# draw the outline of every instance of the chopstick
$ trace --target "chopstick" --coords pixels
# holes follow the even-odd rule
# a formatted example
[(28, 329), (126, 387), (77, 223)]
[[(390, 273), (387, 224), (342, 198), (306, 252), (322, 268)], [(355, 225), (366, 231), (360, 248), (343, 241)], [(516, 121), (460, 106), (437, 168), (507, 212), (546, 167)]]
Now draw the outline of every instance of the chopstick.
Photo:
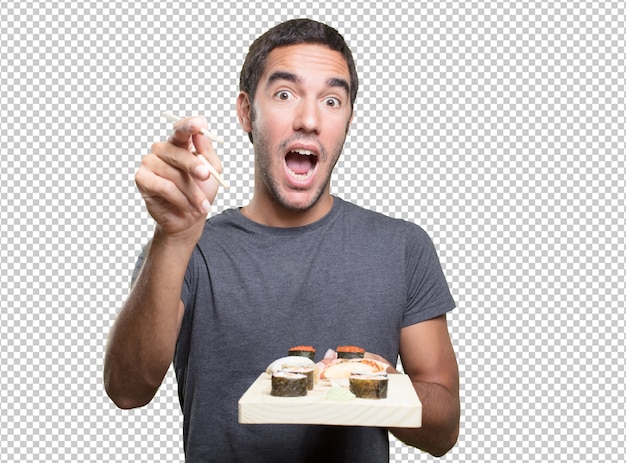
[[(199, 159), (200, 158), (207, 167), (210, 173), (225, 189), (229, 189), (229, 185), (227, 184), (216, 170), (201, 153), (195, 153)], [(211, 140), (222, 143), (223, 139), (209, 132), (202, 128), (201, 132), (203, 135), (208, 136)], [(170, 113), (166, 112), (162, 112), (162, 116), (166, 119), (172, 122), (175, 122), (181, 119), (181, 118)]]
[[(201, 133), (209, 138), (213, 141), (217, 142), (222, 143), (224, 142), (223, 138), (210, 132), (205, 129), (201, 129)], [(161, 115), (166, 119), (172, 122), (176, 122), (182, 118), (167, 112), (162, 112)]]
[(229, 189), (229, 185), (224, 181), (220, 175), (215, 169), (202, 154), (198, 153), (195, 153), (198, 158), (200, 158), (207, 167), (210, 173), (225, 189)]

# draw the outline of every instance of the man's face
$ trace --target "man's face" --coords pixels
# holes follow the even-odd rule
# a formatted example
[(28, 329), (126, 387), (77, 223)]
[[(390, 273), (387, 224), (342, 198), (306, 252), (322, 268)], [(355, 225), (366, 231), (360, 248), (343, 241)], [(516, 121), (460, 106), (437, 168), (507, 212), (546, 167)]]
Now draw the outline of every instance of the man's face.
[(258, 83), (251, 116), (251, 130), (254, 142), (257, 180), (255, 196), (260, 195), (287, 211), (306, 211), (315, 206), (322, 195), (329, 192), (329, 182), (332, 171), (340, 155), (352, 117), (349, 88), (350, 76), (346, 62), (340, 53), (319, 45), (304, 44), (277, 48), (269, 54), (265, 69)]

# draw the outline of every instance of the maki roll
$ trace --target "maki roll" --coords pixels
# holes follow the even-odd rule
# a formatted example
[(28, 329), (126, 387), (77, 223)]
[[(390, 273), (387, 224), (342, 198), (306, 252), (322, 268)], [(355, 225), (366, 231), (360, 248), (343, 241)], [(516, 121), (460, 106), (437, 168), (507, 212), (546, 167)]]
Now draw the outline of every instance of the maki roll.
[(336, 350), (337, 354), (337, 358), (342, 359), (360, 359), (364, 358), (365, 349), (355, 346), (338, 346)]
[(289, 349), (288, 354), (290, 356), (299, 356), (306, 357), (313, 361), (314, 361), (315, 357), (316, 349), (311, 346), (296, 346)]
[(383, 399), (387, 398), (388, 382), (388, 376), (386, 372), (374, 373), (363, 373), (353, 372), (349, 378), (350, 390), (357, 398), (372, 399)]
[(298, 397), (307, 395), (308, 378), (305, 374), (288, 372), (289, 371), (277, 371), (272, 373), (271, 384), (271, 395), (281, 397)]
[(307, 390), (313, 390), (317, 379), (317, 375), (315, 373), (315, 368), (312, 366), (295, 366), (291, 367), (285, 367), (282, 371), (291, 373), (302, 374), (307, 377)]
[(317, 382), (319, 378), (319, 373), (318, 366), (311, 360), (307, 357), (295, 356), (288, 356), (276, 360), (269, 365), (266, 370), (266, 373), (272, 375), (277, 372), (288, 372), (302, 374), (306, 376), (308, 382), (307, 386), (309, 390), (313, 390), (314, 386)]

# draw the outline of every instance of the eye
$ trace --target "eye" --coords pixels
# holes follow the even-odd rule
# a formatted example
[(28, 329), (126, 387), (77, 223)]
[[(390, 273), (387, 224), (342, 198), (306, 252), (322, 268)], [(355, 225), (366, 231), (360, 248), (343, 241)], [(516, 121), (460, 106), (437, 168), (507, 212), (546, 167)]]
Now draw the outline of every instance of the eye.
[(333, 108), (337, 108), (341, 106), (341, 102), (338, 98), (332, 97), (330, 97), (325, 100), (326, 107), (327, 106)]
[(275, 96), (278, 100), (285, 101), (289, 100), (292, 96), (291, 92), (284, 90), (280, 90), (282, 91), (277, 92)]

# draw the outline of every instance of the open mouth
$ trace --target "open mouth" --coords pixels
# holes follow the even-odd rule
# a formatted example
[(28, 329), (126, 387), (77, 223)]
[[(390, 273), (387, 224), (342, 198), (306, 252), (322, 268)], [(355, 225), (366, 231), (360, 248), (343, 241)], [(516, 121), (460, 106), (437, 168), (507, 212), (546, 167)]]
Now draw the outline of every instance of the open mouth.
[(312, 151), (303, 149), (295, 149), (288, 152), (285, 157), (285, 160), (288, 170), (293, 178), (299, 181), (305, 181), (313, 174), (318, 160), (316, 155)]

